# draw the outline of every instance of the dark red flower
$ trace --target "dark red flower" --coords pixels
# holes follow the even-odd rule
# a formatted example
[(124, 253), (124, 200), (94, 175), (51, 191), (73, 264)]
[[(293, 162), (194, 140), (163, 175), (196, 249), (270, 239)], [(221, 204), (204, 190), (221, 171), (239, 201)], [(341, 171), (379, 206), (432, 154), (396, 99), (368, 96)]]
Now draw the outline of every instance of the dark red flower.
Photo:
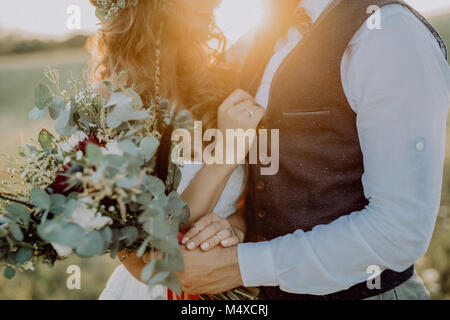
[[(67, 190), (68, 186), (67, 181), (69, 177), (76, 172), (83, 169), (80, 167), (75, 168), (69, 163), (63, 167), (57, 175), (53, 184), (49, 186), (53, 191), (53, 193), (62, 194), (67, 195), (74, 191), (81, 191), (72, 189)], [(82, 151), (84, 155), (86, 152), (86, 147), (88, 143), (93, 143), (102, 147), (106, 144), (100, 142), (96, 135), (92, 133), (85, 139), (78, 144), (74, 149), (75, 152)]]
[(75, 148), (75, 151), (82, 151), (84, 155), (86, 152), (86, 147), (88, 143), (92, 143), (102, 147), (106, 146), (105, 145), (105, 143), (101, 143), (97, 137), (94, 133), (91, 133), (87, 138), (80, 142), (79, 143)]
[(60, 194), (66, 194), (66, 190), (68, 186), (67, 183), (68, 178), (67, 174), (69, 167), (63, 167), (60, 171), (56, 176), (55, 180), (52, 185), (50, 185), (51, 190), (52, 188), (53, 193)]

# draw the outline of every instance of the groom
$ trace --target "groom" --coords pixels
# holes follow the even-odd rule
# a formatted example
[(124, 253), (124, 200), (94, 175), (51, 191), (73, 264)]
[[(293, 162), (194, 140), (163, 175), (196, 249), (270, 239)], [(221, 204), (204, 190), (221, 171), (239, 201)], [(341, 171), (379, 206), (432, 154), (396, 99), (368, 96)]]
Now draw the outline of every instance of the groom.
[[(414, 271), (414, 263), (427, 251), (439, 208), (445, 147), (446, 120), (449, 103), (450, 73), (443, 42), (431, 25), (403, 1), (383, 0), (270, 0), (277, 19), (271, 27), (255, 37), (243, 68), (242, 87), (254, 95), (257, 102), (267, 110), (260, 127), (280, 130), (280, 170), (275, 176), (260, 176), (260, 165), (250, 165), (249, 189), (246, 204), (247, 242), (234, 248), (217, 248), (207, 253), (183, 250), (187, 270), (181, 277), (183, 289), (189, 293), (220, 293), (239, 286), (261, 287), (262, 299), (362, 299), (372, 298), (427, 299), (428, 293)], [(279, 28), (293, 13), (304, 20), (295, 20), (289, 28)], [(379, 19), (379, 24), (369, 21), (368, 7), (381, 9), (371, 19)], [(369, 281), (374, 272), (380, 276)], [(285, 30), (280, 35), (273, 30)]]

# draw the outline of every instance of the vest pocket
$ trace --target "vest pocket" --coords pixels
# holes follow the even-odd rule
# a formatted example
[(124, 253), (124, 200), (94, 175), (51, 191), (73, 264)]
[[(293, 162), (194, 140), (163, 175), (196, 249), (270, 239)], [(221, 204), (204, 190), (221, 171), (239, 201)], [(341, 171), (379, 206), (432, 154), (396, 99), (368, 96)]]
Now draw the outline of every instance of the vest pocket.
[(330, 126), (331, 112), (330, 110), (324, 110), (310, 111), (303, 111), (289, 110), (282, 113), (282, 123), (286, 126), (299, 131), (321, 129), (325, 129)]
[(306, 117), (325, 116), (330, 115), (330, 110), (322, 110), (318, 111), (307, 111), (289, 112), (283, 112), (283, 116), (286, 117)]

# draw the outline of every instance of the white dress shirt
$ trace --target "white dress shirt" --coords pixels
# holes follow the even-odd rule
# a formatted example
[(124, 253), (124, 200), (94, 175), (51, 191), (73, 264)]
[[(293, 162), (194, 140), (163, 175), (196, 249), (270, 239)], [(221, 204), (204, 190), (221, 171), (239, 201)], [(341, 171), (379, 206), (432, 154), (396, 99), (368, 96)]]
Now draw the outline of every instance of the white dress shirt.
[[(367, 273), (368, 266), (376, 265), (382, 270), (389, 269), (400, 272), (406, 269), (425, 253), (429, 245), (440, 204), (445, 148), (447, 111), (450, 101), (450, 70), (435, 39), (426, 27), (407, 9), (399, 5), (391, 5), (381, 9), (382, 29), (371, 30), (364, 24), (350, 42), (341, 62), (341, 71), (343, 86), (350, 105), (357, 115), (357, 125), (364, 161), (364, 174), (362, 179), (365, 195), (370, 203), (365, 209), (340, 218), (328, 225), (320, 225), (308, 233), (301, 230), (267, 242), (239, 244), (238, 249), (238, 258), (243, 281), (246, 286), (279, 286), (281, 290), (291, 293), (323, 295), (340, 291), (367, 280), (372, 275)], [(256, 97), (258, 103), (267, 108), (269, 92), (274, 74), (286, 56), (301, 40), (302, 35), (292, 28), (288, 36), (277, 44), (276, 52), (268, 65)], [(314, 22), (331, 1), (327, 0), (302, 0), (302, 4)]]

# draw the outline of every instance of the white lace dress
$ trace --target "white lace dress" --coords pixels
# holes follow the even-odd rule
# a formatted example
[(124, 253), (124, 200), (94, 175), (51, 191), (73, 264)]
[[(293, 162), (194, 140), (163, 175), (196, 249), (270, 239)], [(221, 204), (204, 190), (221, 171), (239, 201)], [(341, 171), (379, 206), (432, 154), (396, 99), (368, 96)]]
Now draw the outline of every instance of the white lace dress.
[[(102, 300), (144, 300), (167, 299), (167, 288), (162, 286), (156, 286), (150, 290), (146, 285), (136, 280), (121, 264), (113, 273), (99, 299)], [(214, 212), (224, 218), (228, 217), (234, 213), (245, 189), (247, 176), (246, 166), (239, 166), (232, 174), (218, 202)], [(181, 169), (182, 177), (178, 192), (181, 194), (187, 188), (189, 184), (203, 166), (202, 164), (187, 164)]]

